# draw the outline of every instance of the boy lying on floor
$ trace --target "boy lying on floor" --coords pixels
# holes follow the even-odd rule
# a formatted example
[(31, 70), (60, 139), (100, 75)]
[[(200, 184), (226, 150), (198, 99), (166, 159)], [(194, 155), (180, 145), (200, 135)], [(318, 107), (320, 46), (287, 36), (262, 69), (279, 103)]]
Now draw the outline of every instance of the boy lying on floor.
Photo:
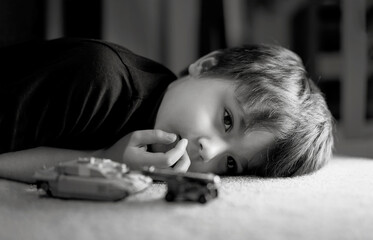
[(133, 170), (151, 165), (161, 168), (172, 168), (178, 171), (212, 172), (218, 174), (254, 174), (262, 176), (284, 177), (310, 173), (322, 167), (331, 157), (333, 144), (332, 129), (332, 118), (321, 92), (309, 78), (299, 57), (292, 52), (279, 46), (265, 45), (255, 45), (217, 50), (199, 59), (189, 66), (188, 74), (177, 79), (174, 74), (162, 65), (137, 55), (122, 47), (112, 43), (97, 40), (77, 39), (59, 39), (48, 41), (11, 46), (0, 50), (1, 71), (0, 96), (0, 177), (25, 182), (31, 182), (34, 171), (44, 166), (49, 166), (78, 157), (95, 156), (125, 163)]

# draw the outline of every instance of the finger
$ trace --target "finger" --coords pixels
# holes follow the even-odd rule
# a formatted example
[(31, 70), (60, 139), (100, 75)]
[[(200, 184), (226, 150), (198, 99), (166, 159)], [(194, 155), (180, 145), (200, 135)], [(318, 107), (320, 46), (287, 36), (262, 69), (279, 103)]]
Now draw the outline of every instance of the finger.
[(186, 151), (185, 152), (179, 161), (174, 165), (173, 169), (176, 171), (183, 172), (187, 172), (188, 169), (191, 163), (189, 156)]
[(140, 145), (157, 144), (155, 143), (164, 144), (169, 144), (175, 141), (176, 141), (177, 137), (175, 133), (170, 133), (157, 129), (154, 129), (150, 130), (145, 130), (135, 131), (132, 135), (131, 139), (131, 143), (135, 145)]
[(159, 153), (154, 153), (146, 152), (142, 153), (142, 164), (145, 166), (153, 165), (153, 166), (161, 168), (166, 168), (171, 166), (175, 164), (183, 155), (186, 151), (186, 147), (188, 143), (188, 139), (183, 139), (178, 142), (174, 148), (165, 153), (157, 152)]
[(186, 139), (181, 139), (174, 148), (170, 149), (169, 151), (165, 153), (167, 161), (167, 165), (170, 166), (174, 165), (186, 152), (186, 148), (188, 144), (188, 140)]

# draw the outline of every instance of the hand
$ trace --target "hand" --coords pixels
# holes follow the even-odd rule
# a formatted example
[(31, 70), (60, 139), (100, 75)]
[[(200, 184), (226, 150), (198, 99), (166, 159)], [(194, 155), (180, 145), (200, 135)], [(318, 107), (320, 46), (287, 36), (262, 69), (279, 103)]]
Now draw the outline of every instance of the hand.
[(174, 148), (165, 153), (159, 153), (161, 152), (153, 153), (147, 151), (147, 145), (154, 144), (170, 144), (176, 141), (177, 137), (175, 134), (165, 132), (161, 130), (142, 130), (133, 132), (125, 136), (109, 148), (103, 151), (103, 157), (127, 164), (132, 169), (139, 170), (146, 166), (154, 166), (160, 168), (165, 168), (172, 167), (177, 171), (186, 172), (190, 165), (190, 160), (186, 151), (186, 147), (188, 143), (188, 139), (183, 139), (178, 142)]

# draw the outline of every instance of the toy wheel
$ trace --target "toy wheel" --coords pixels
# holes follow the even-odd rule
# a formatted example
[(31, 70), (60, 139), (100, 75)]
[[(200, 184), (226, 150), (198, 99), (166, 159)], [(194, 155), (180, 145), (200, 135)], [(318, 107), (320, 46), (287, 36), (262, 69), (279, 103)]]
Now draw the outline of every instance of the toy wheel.
[(40, 183), (39, 187), (45, 191), (49, 196), (52, 196), (52, 194), (48, 183), (47, 182), (43, 182), (41, 183)]
[(174, 201), (175, 197), (173, 193), (169, 192), (168, 192), (165, 197), (166, 201), (168, 201), (169, 202)]
[(206, 196), (204, 195), (200, 195), (199, 199), (198, 200), (199, 202), (203, 204), (207, 202)]
[(214, 193), (215, 197), (218, 197), (218, 190), (216, 189), (215, 188)]

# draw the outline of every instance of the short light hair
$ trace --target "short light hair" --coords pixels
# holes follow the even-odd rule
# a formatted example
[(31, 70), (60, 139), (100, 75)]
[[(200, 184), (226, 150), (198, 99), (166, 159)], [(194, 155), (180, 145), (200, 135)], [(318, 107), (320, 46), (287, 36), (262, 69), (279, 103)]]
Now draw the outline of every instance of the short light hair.
[(245, 111), (245, 118), (247, 131), (258, 129), (266, 129), (275, 134), (275, 143), (259, 154), (263, 164), (253, 169), (248, 169), (248, 173), (270, 177), (285, 177), (305, 174), (313, 172), (325, 165), (332, 155), (333, 143), (333, 118), (328, 108), (323, 95), (313, 81), (309, 78), (301, 59), (293, 52), (283, 47), (275, 45), (251, 45), (220, 50), (217, 56), (217, 64), (206, 71), (202, 72), (200, 77), (213, 77), (235, 81), (237, 98)]

